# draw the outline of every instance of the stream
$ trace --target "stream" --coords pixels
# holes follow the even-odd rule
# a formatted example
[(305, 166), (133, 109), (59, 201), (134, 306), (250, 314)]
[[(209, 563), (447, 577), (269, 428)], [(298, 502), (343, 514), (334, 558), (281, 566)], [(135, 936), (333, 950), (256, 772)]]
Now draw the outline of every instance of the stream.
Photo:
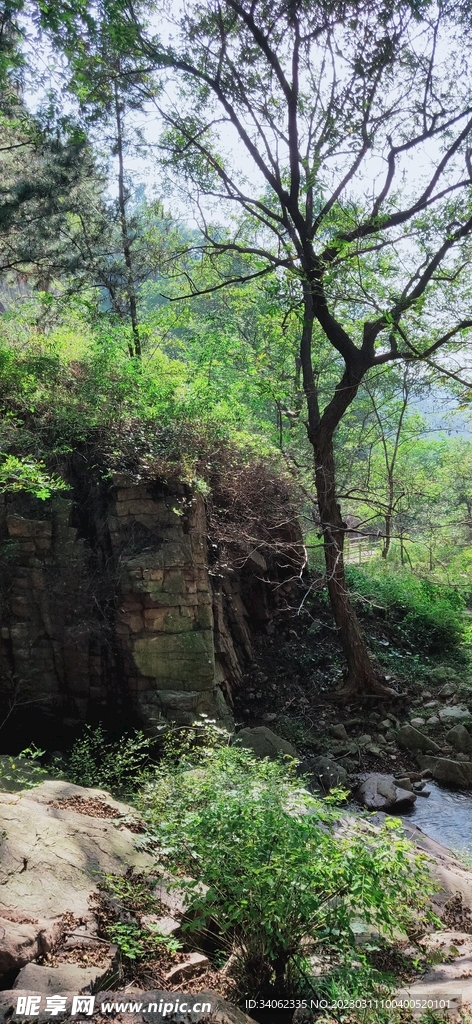
[(411, 811), (403, 812), (401, 817), (411, 821), (430, 837), (455, 852), (464, 852), (472, 856), (472, 792), (453, 791), (445, 788), (441, 788), (437, 783), (427, 780), (425, 788), (431, 793), (427, 799), (419, 795)]

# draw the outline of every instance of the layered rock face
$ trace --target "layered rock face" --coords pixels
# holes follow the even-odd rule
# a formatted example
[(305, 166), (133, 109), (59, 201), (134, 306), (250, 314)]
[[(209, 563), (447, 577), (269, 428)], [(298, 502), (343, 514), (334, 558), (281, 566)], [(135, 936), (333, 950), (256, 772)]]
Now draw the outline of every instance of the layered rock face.
[[(40, 721), (53, 738), (59, 728), (57, 747), (64, 728), (74, 730), (82, 722), (119, 720), (153, 729), (164, 719), (187, 725), (201, 712), (227, 725), (231, 725), (231, 692), (251, 657), (251, 617), (259, 628), (269, 621), (276, 602), (287, 596), (283, 578), (292, 572), (268, 565), (261, 556), (244, 551), (244, 569), (225, 572), (209, 569), (206, 515), (202, 497), (181, 484), (166, 485), (157, 481), (138, 482), (117, 474), (107, 493), (96, 491), (74, 501), (60, 497), (47, 502), (4, 502), (1, 513), (0, 654), (2, 717), (9, 713), (31, 724)], [(252, 557), (258, 558), (257, 581), (248, 587)], [(260, 579), (265, 570), (279, 585), (274, 589)], [(302, 551), (296, 529), (291, 542), (292, 551)]]
[[(162, 715), (185, 724), (201, 712), (229, 724), (230, 714), (215, 672), (213, 597), (207, 566), (206, 520), (202, 496), (186, 494), (183, 486), (166, 495), (157, 486), (117, 486), (109, 520), (111, 544), (119, 569), (116, 632), (125, 660), (125, 675), (134, 706), (143, 722), (158, 721)], [(133, 540), (139, 527), (135, 542), (142, 549), (133, 553)]]

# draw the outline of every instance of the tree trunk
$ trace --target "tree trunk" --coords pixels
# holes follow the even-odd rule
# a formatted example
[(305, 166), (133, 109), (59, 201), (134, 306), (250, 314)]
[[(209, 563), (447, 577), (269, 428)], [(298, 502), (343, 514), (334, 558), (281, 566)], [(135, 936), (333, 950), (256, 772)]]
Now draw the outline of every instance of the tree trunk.
[(307, 432), (314, 451), (315, 463), (315, 480), (326, 567), (327, 585), (334, 619), (347, 664), (347, 673), (345, 684), (338, 694), (341, 699), (364, 693), (390, 695), (394, 692), (383, 683), (370, 658), (357, 616), (346, 586), (343, 550), (346, 529), (336, 497), (336, 482), (333, 443), (334, 433), (346, 411), (354, 399), (368, 364), (352, 356), (352, 366), (345, 360), (346, 369), (330, 401), (322, 413), (319, 406), (317, 380), (312, 361), (312, 345), (314, 321), (314, 289), (307, 278), (304, 283), (304, 318), (300, 349), (300, 360), (308, 415)]
[(385, 515), (385, 533), (384, 542), (381, 554), (382, 559), (387, 559), (390, 547), (391, 539), (391, 529), (393, 513), (394, 499), (394, 483), (392, 470), (390, 469), (388, 473), (388, 500), (387, 511)]
[(127, 293), (133, 339), (133, 344), (128, 346), (131, 356), (141, 357), (141, 344), (139, 332), (137, 309), (137, 301), (134, 280), (132, 256), (126, 208), (124, 167), (124, 156), (122, 114), (118, 89), (115, 81), (115, 111), (117, 131), (116, 142), (118, 161), (118, 199), (124, 261), (126, 269)]
[(335, 469), (332, 436), (320, 427), (312, 443), (315, 451), (315, 477), (327, 576), (327, 583), (331, 606), (347, 665), (347, 675), (344, 686), (339, 692), (339, 696), (348, 698), (357, 694), (366, 693), (387, 695), (393, 693), (381, 680), (369, 656), (358, 619), (347, 589), (343, 554), (345, 534), (345, 529), (336, 495)]

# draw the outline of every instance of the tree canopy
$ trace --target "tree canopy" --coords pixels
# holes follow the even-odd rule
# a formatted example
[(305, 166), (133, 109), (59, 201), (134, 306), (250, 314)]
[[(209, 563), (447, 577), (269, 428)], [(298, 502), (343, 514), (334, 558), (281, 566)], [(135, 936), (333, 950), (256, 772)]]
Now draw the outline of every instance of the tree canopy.
[[(28, 144), (18, 127), (10, 129), (9, 174), (3, 206), (3, 246), (10, 246), (12, 266), (35, 265), (35, 240), (54, 271), (77, 278), (82, 267), (91, 286), (107, 291), (109, 309), (121, 323), (130, 356), (140, 358), (148, 332), (173, 322), (169, 307), (204, 311), (198, 330), (194, 312), (180, 313), (180, 327), (171, 329), (174, 352), (186, 331), (208, 363), (212, 315), (222, 361), (233, 358), (235, 338), (244, 338), (244, 373), (259, 375), (262, 400), (275, 407), (279, 446), (288, 449), (284, 437), (291, 430), (288, 455), (297, 466), (310, 446), (319, 530), (323, 538), (328, 592), (348, 667), (344, 692), (385, 692), (385, 684), (369, 657), (346, 585), (343, 552), (348, 526), (341, 511), (336, 465), (336, 437), (353, 436), (351, 411), (366, 397), (383, 462), (384, 492), (375, 514), (383, 519), (384, 555), (388, 555), (395, 516), (406, 513), (395, 481), (406, 429), (413, 427), (406, 408), (424, 370), (468, 391), (468, 362), (461, 354), (472, 325), (470, 298), (472, 147), (472, 99), (465, 11), (447, 3), (367, 0), (362, 4), (325, 0), (321, 4), (230, 0), (188, 3), (175, 13), (164, 4), (135, 5), (125, 0), (73, 0), (68, 4), (18, 5), (11, 7), (4, 34), (4, 64), (17, 68), (19, 17), (29, 15), (48, 37), (73, 113), (66, 119), (72, 135), (42, 145), (31, 189), (18, 171), (16, 149)], [(146, 146), (137, 117), (159, 125), (160, 141), (153, 143), (170, 196), (183, 196), (198, 221), (197, 232), (171, 229), (154, 205), (136, 205), (129, 157)], [(99, 134), (116, 174), (116, 201), (99, 192), (93, 154)], [(390, 364), (401, 383), (402, 396), (387, 409), (375, 381)], [(264, 323), (272, 344), (263, 359), (253, 328)], [(59, 237), (68, 240), (61, 267), (52, 240)], [(232, 306), (222, 330), (221, 304), (211, 305), (212, 296)]]

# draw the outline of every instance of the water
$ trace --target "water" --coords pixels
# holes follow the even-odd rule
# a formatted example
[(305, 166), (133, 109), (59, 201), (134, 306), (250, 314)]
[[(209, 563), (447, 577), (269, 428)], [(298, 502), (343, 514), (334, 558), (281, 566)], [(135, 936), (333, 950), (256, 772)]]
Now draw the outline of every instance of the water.
[(416, 825), (429, 836), (446, 847), (455, 851), (465, 851), (472, 856), (472, 792), (451, 791), (440, 787), (437, 783), (427, 780), (425, 788), (431, 792), (428, 798), (418, 796), (413, 808), (402, 816)]

